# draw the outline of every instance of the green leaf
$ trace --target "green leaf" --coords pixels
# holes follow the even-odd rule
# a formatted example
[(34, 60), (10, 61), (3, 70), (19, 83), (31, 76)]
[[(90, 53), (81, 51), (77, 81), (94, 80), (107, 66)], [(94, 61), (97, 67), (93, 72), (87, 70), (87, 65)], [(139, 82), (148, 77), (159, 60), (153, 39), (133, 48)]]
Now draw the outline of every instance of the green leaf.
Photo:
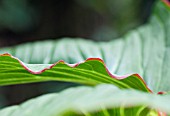
[(154, 10), (154, 12), (148, 24), (130, 32), (123, 37), (123, 38), (108, 42), (96, 42), (80, 39), (73, 40), (71, 39), (67, 39), (52, 41), (54, 40), (48, 41), (23, 44), (18, 46), (7, 48), (1, 49), (0, 53), (4, 53), (7, 52), (20, 59), (24, 62), (34, 64), (34, 63), (39, 64), (51, 64), (59, 60), (63, 60), (69, 63), (74, 63), (81, 62), (85, 60), (90, 57), (103, 59), (107, 66), (109, 71), (113, 74), (122, 75), (136, 73), (140, 74), (142, 76), (149, 88), (155, 92), (162, 91), (169, 91), (170, 89), (169, 85), (170, 81), (169, 79), (170, 71), (170, 48), (170, 11), (168, 7), (163, 2), (159, 1)]
[[(91, 94), (84, 92), (88, 91), (88, 87), (83, 90), (85, 91), (80, 91), (74, 96), (73, 91), (56, 98), (56, 102), (50, 102), (54, 105), (42, 105), (54, 100), (45, 97), (36, 102), (34, 100), (27, 102), (19, 107), (12, 107), (1, 111), (3, 115), (8, 111), (17, 115), (21, 113), (34, 113), (33, 110), (38, 108), (35, 113), (43, 113), (43, 111), (47, 113), (53, 113), (49, 115), (56, 115), (61, 110), (63, 111), (64, 115), (72, 113), (72, 116), (79, 111), (84, 113), (85, 116), (101, 114), (110, 112), (115, 114), (125, 115), (125, 112), (131, 113), (137, 116), (136, 112), (143, 111), (142, 106), (146, 111), (146, 115), (149, 112), (146, 107), (157, 109), (169, 113), (169, 95), (163, 95), (163, 96), (147, 93), (149, 90), (139, 75), (131, 73), (137, 73), (141, 75), (146, 82), (146, 83), (154, 92), (163, 91), (169, 91), (170, 89), (169, 85), (170, 81), (169, 77), (170, 73), (170, 32), (170, 12), (169, 7), (165, 5), (165, 3), (159, 1), (148, 24), (130, 32), (127, 35), (120, 39), (109, 42), (94, 42), (80, 39), (76, 40), (66, 39), (54, 41), (39, 42), (23, 44), (18, 46), (1, 49), (1, 53), (8, 52), (25, 62), (24, 63), (8, 55), (0, 55), (0, 85), (18, 84), (32, 82), (36, 82), (53, 80), (75, 82), (91, 85), (96, 85), (102, 83), (106, 83), (113, 84), (119, 87), (118, 91), (114, 92), (109, 91), (109, 95), (103, 93), (109, 89), (107, 88), (102, 88), (96, 93), (90, 89)], [(108, 69), (106, 69), (105, 66), (101, 60), (88, 60), (73, 68), (62, 61), (60, 61), (54, 66), (51, 64), (61, 59), (69, 63), (75, 63), (83, 61), (89, 57), (100, 58), (104, 60)], [(116, 76), (111, 75), (108, 70), (112, 73), (120, 75), (128, 74), (132, 74), (121, 78)], [(81, 95), (86, 98), (81, 101), (75, 102)], [(133, 109), (129, 108), (128, 106), (134, 106)], [(41, 106), (33, 107), (36, 104)], [(103, 98), (98, 101), (98, 97)], [(66, 102), (69, 98), (71, 102)], [(150, 110), (152, 114), (154, 111)], [(141, 91), (133, 90), (137, 89)], [(46, 103), (44, 99), (47, 99)], [(103, 100), (108, 100), (107, 102)], [(93, 114), (88, 114), (92, 112)], [(103, 97), (104, 95), (108, 96)], [(60, 96), (60, 94), (56, 95)]]
[[(0, 115), (7, 116), (19, 116), (17, 115), (24, 116), (145, 116), (150, 112), (154, 113), (156, 111), (152, 109), (160, 109), (163, 111), (170, 113), (170, 107), (166, 104), (169, 104), (169, 100), (170, 96), (169, 95), (165, 96), (156, 95), (134, 90), (123, 90), (116, 87), (112, 85), (102, 85), (104, 84), (93, 87), (82, 87), (84, 86), (72, 88), (63, 91), (63, 92), (51, 94), (44, 95), (34, 99), (28, 101), (18, 106), (14, 106), (3, 109), (0, 111)], [(156, 112), (155, 114), (151, 116), (157, 116)], [(148, 105), (148, 108), (145, 106)]]
[(102, 60), (98, 59), (87, 59), (84, 63), (76, 64), (72, 66), (70, 66), (62, 61), (60, 61), (52, 65), (40, 64), (25, 64), (17, 59), (13, 57), (8, 54), (3, 54), (5, 55), (0, 55), (0, 85), (5, 85), (18, 84), (31, 82), (52, 81), (61, 81), (74, 82), (81, 83), (89, 85), (95, 85), (101, 83), (111, 83), (121, 88), (132, 88), (148, 92), (150, 91), (140, 76), (136, 74), (129, 75), (120, 77), (110, 74), (106, 68)]

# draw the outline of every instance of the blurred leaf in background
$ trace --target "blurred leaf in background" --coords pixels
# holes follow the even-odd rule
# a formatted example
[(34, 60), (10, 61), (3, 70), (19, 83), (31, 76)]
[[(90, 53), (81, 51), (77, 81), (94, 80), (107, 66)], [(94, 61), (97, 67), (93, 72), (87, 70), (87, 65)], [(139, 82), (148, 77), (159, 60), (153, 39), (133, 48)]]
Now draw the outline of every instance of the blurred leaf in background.
[(99, 29), (94, 33), (93, 38), (95, 38), (99, 40), (111, 40), (116, 37), (118, 37), (121, 35), (122, 35), (130, 29), (134, 28), (138, 26), (146, 21), (150, 13), (152, 4), (155, 0), (120, 0), (122, 1), (114, 0), (75, 0), (82, 5), (94, 10), (99, 13), (103, 16), (105, 20), (105, 24), (99, 26)]
[(28, 0), (1, 0), (0, 9), (0, 27), (1, 31), (3, 29), (9, 29), (15, 32), (24, 31), (25, 31), (31, 28), (34, 24), (34, 20), (35, 12), (31, 6), (29, 5)]
[(134, 28), (145, 22), (148, 18), (149, 15), (152, 8), (152, 5), (155, 0), (120, 0), (122, 1), (114, 0), (68, 0), (22, 0), (1, 0), (0, 3), (0, 46), (7, 46), (25, 42), (30, 41), (40, 40), (48, 38), (52, 38), (71, 37), (77, 37), (90, 38), (94, 40), (101, 41), (106, 41), (111, 40), (122, 35), (130, 29)]
[(1, 0), (0, 3), (0, 46), (7, 46), (19, 43), (19, 41), (21, 41), (24, 36), (28, 36), (29, 33), (30, 35), (30, 31), (34, 31), (33, 30), (36, 26), (36, 24), (38, 20), (38, 16), (36, 12), (37, 12), (33, 7), (30, 2), (29, 0)]
[[(97, 41), (106, 41), (111, 40), (122, 35), (127, 31), (138, 26), (143, 23), (148, 19), (153, 4), (155, 0), (91, 0), (30, 0), (0, 0), (0, 46), (9, 46), (30, 41), (34, 41), (53, 38), (58, 38), (67, 36), (72, 37), (77, 37), (90, 38)], [(74, 84), (62, 83), (51, 83), (50, 82), (46, 83), (9, 86), (0, 88), (0, 107), (2, 106), (14, 104), (22, 102), (29, 98), (34, 97), (40, 95), (44, 93), (53, 92), (59, 91), (70, 86), (75, 86)]]

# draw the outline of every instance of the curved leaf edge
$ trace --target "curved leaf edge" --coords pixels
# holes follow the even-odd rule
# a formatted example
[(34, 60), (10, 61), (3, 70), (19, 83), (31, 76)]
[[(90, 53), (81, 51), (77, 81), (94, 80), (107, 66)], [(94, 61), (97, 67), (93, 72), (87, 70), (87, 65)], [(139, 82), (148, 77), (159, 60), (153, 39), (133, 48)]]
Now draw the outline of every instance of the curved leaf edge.
[(40, 74), (46, 71), (46, 70), (50, 70), (51, 69), (55, 66), (60, 63), (65, 64), (70, 67), (73, 68), (74, 68), (80, 65), (81, 64), (82, 64), (88, 61), (98, 61), (102, 63), (103, 64), (106, 71), (110, 77), (115, 79), (118, 80), (122, 80), (128, 78), (130, 76), (135, 76), (141, 80), (141, 81), (145, 86), (148, 90), (149, 92), (153, 93), (151, 89), (150, 90), (146, 83), (140, 75), (136, 73), (134, 74), (129, 74), (123, 75), (119, 76), (121, 75), (112, 74), (108, 69), (106, 65), (102, 59), (98, 58), (88, 58), (84, 61), (74, 64), (69, 64), (64, 61), (65, 60), (60, 60), (57, 62), (53, 64), (49, 64), (51, 65), (47, 67), (42, 69), (43, 70), (37, 71), (35, 71), (26, 66), (26, 64), (19, 59), (15, 57), (8, 53), (3, 53), (5, 54), (0, 54), (0, 57), (7, 56), (8, 56), (13, 59), (17, 60), (23, 68), (32, 74), (36, 75), (39, 74)]

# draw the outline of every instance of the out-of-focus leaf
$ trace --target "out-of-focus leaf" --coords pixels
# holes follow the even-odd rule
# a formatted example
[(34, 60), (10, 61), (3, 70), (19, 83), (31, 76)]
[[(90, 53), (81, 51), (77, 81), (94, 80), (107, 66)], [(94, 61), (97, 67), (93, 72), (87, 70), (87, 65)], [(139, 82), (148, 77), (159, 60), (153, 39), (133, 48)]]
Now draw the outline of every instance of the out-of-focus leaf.
[(0, 28), (5, 28), (10, 29), (14, 31), (21, 31), (29, 29), (33, 24), (34, 23), (33, 19), (35, 11), (32, 10), (34, 9), (30, 7), (28, 1), (29, 0), (1, 0), (0, 9)]
[[(0, 111), (0, 115), (7, 116), (16, 116), (20, 115), (25, 116), (97, 116), (145, 116), (149, 113), (152, 112), (152, 116), (157, 116), (156, 110), (159, 109), (168, 113), (170, 113), (169, 100), (170, 96), (169, 95), (165, 96), (156, 95), (134, 90), (122, 90), (112, 85), (99, 85), (96, 87), (83, 87), (71, 88), (63, 91), (63, 92), (56, 94), (48, 94), (28, 101), (18, 106), (14, 106), (3, 109)], [(156, 113), (153, 115), (154, 111)], [(155, 111), (152, 109), (156, 109)]]
[[(53, 41), (30, 43), (10, 48), (1, 49), (1, 53), (8, 52), (27, 63), (45, 63), (43, 64), (25, 64), (13, 57), (7, 54), (1, 55), (0, 60), (1, 69), (0, 71), (1, 85), (17, 84), (22, 83), (55, 80), (75, 82), (92, 85), (103, 83), (109, 83), (117, 86), (116, 91), (110, 91), (113, 85), (99, 87), (100, 89), (95, 89), (88, 87), (82, 87), (83, 90), (75, 89), (67, 90), (65, 92), (55, 95), (55, 94), (39, 98), (37, 99), (40, 101), (32, 100), (21, 105), (20, 107), (16, 106), (2, 110), (1, 111), (2, 114), (8, 113), (13, 116), (18, 115), (25, 115), (32, 116), (41, 114), (46, 116), (50, 115), (76, 115), (78, 114), (87, 116), (90, 115), (113, 115), (125, 115), (125, 114), (134, 116), (151, 114), (151, 115), (156, 115), (158, 114), (153, 114), (156, 110), (165, 112), (169, 114), (170, 109), (169, 102), (169, 94), (165, 95), (159, 95), (143, 92), (141, 91), (145, 91), (149, 92), (149, 90), (138, 75), (129, 75), (127, 78), (116, 80), (113, 75), (109, 74), (102, 61), (100, 60), (87, 60), (73, 68), (60, 61), (55, 66), (50, 64), (62, 59), (69, 63), (73, 63), (82, 61), (90, 57), (98, 57), (103, 59), (106, 63), (106, 65), (111, 73), (120, 74), (139, 73), (143, 77), (147, 84), (154, 92), (161, 91), (169, 91), (170, 89), (169, 85), (170, 55), (170, 13), (169, 6), (165, 7), (167, 5), (162, 2), (159, 2), (156, 7), (149, 23), (148, 24), (129, 33), (121, 39), (109, 42), (102, 42), (96, 43), (91, 41), (66, 39), (58, 41)], [(125, 90), (125, 88), (134, 88), (132, 89)], [(152, 108), (155, 110), (150, 110), (147, 108)], [(108, 90), (108, 94), (104, 92)], [(141, 90), (139, 91), (133, 89), (135, 89)], [(29, 106), (33, 104), (33, 107)]]
[(169, 63), (170, 55), (170, 11), (166, 4), (161, 1), (159, 1), (155, 8), (151, 19), (148, 24), (130, 32), (120, 39), (108, 42), (94, 42), (81, 39), (77, 40), (66, 39), (54, 41), (49, 41), (30, 43), (24, 44), (17, 46), (9, 48), (0, 49), (0, 53), (8, 52), (22, 60), (23, 62), (30, 63), (46, 64), (50, 63), (51, 64), (59, 60), (63, 60), (69, 63), (75, 63), (83, 61), (90, 57), (95, 57), (103, 59), (110, 72), (113, 74), (123, 75), (131, 73), (137, 73), (141, 75), (151, 89), (156, 92), (161, 91), (170, 91), (169, 85), (170, 81), (169, 79), (170, 67), (170, 61)]

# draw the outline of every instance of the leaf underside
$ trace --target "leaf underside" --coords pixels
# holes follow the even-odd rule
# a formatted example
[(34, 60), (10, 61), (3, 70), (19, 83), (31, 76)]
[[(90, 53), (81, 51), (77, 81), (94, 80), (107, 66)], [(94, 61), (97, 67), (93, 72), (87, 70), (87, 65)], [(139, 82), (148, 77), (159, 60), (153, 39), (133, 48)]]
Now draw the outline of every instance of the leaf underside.
[[(170, 108), (164, 106), (162, 103), (165, 100), (169, 100), (170, 96), (158, 96), (153, 94), (149, 94), (144, 92), (140, 92), (136, 90), (131, 90), (123, 89), (125, 90), (120, 89), (113, 85), (101, 84), (102, 85), (98, 85), (95, 87), (86, 87), (84, 86), (72, 88), (63, 91), (63, 92), (45, 95), (28, 101), (24, 103), (19, 106), (15, 106), (9, 107), (0, 111), (0, 115), (3, 114), (3, 116), (16, 116), (20, 115), (25, 116), (97, 116), (95, 115), (104, 116), (145, 116), (151, 112), (155, 114), (151, 116), (157, 116), (156, 110), (151, 109), (153, 108), (156, 109), (160, 109), (167, 112), (170, 112)], [(32, 107), (29, 106), (32, 105)], [(139, 99), (140, 96), (140, 101)]]
[(80, 39), (73, 40), (71, 39), (55, 40), (40, 42), (29, 43), (7, 48), (0, 49), (0, 53), (9, 53), (18, 58), (22, 61), (26, 63), (33, 64), (52, 64), (60, 60), (63, 60), (68, 63), (74, 63), (81, 62), (89, 58), (100, 58), (105, 62), (107, 67), (112, 74), (122, 75), (135, 73), (139, 74), (145, 81), (147, 85), (151, 90), (155, 92), (164, 91), (170, 91), (169, 85), (170, 81), (169, 79), (170, 71), (170, 61), (169, 63), (170, 55), (170, 11), (163, 2), (160, 1), (157, 3), (151, 18), (148, 24), (134, 30), (130, 32), (123, 37), (119, 39), (108, 42), (96, 42)]
[[(0, 55), (0, 85), (7, 85), (48, 81), (63, 81), (80, 83), (93, 86), (97, 85), (97, 87), (84, 87), (69, 89), (58, 94), (54, 94), (43, 96), (39, 98), (33, 99), (24, 103), (19, 106), (15, 106), (0, 110), (0, 115), (7, 116), (16, 116), (20, 115), (27, 116), (35, 116), (39, 115), (44, 116), (69, 115), (82, 115), (86, 116), (97, 115), (105, 116), (114, 115), (118, 115), (123, 116), (127, 114), (138, 116), (148, 115), (148, 113), (152, 113), (149, 115), (157, 115), (156, 111), (163, 111), (170, 115), (170, 94), (160, 96), (160, 95), (151, 94), (150, 88), (153, 92), (164, 91), (170, 91), (169, 85), (170, 81), (169, 77), (170, 73), (170, 10), (169, 5), (166, 0), (165, 3), (159, 1), (156, 6), (148, 24), (130, 32), (127, 35), (120, 39), (107, 42), (95, 42), (79, 39), (77, 40), (67, 39), (52, 41), (39, 42), (23, 44), (18, 46), (0, 49), (0, 53), (4, 53), (8, 52), (14, 56), (7, 54)], [(73, 63), (81, 62), (80, 64), (70, 65), (64, 62)], [(112, 75), (113, 74), (123, 75), (126, 74), (131, 74), (131, 75), (120, 76)], [(111, 85), (99, 85), (102, 83), (113, 84)], [(143, 77), (143, 79), (138, 75), (139, 73)], [(103, 59), (106, 65), (99, 58)], [(56, 60), (58, 62), (52, 65)], [(94, 59), (86, 59), (90, 57)], [(61, 59), (65, 61), (58, 61)], [(138, 73), (138, 74), (133, 74), (131, 73)], [(17, 59), (18, 57), (21, 61)]]

